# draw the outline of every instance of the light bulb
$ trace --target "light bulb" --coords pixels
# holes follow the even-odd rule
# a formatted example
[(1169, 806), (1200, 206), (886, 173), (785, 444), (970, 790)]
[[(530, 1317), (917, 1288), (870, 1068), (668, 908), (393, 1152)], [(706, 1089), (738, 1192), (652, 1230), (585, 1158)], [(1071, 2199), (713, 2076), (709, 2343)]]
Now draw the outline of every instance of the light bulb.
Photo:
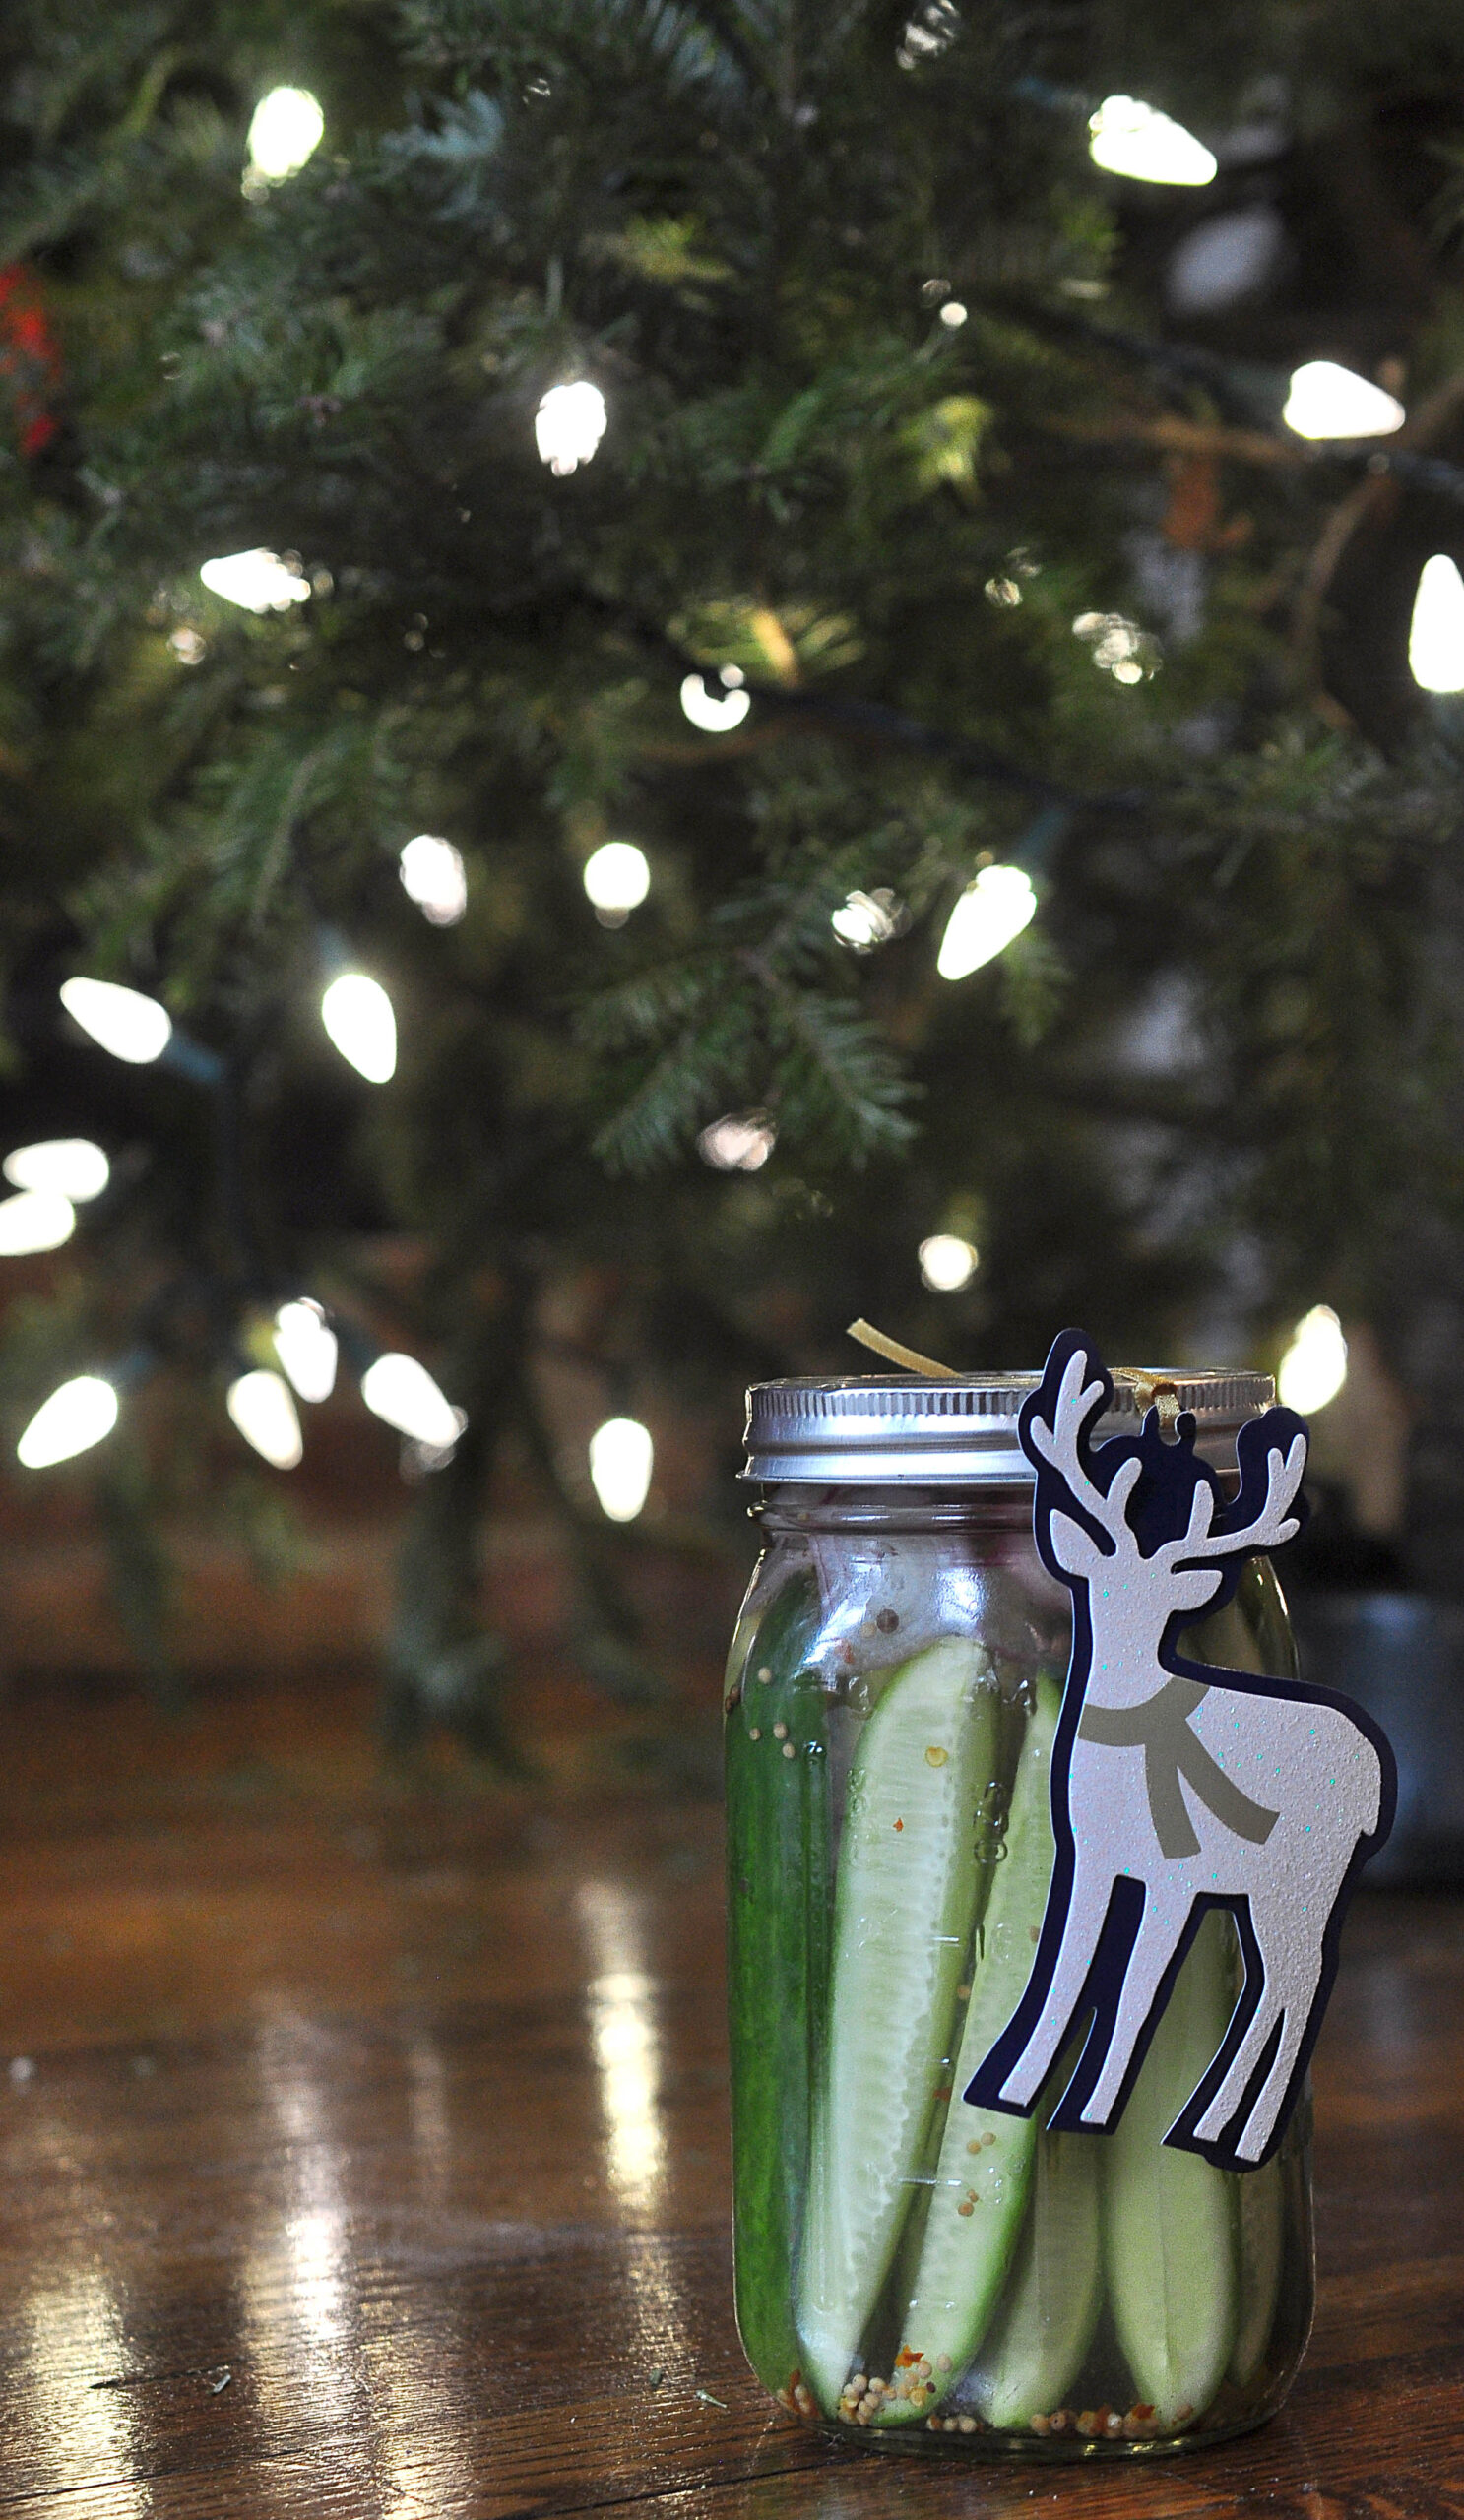
[(968, 321), (968, 309), (965, 304), (952, 298), (942, 305), (939, 315), (940, 324), (949, 329), (958, 329)]
[(555, 475), (562, 478), (593, 459), (606, 427), (606, 406), (602, 392), (592, 383), (584, 379), (552, 388), (541, 399), (534, 425), (539, 455)]
[(1346, 1379), (1348, 1348), (1338, 1315), (1330, 1306), (1317, 1305), (1297, 1324), (1278, 1370), (1278, 1395), (1283, 1404), (1303, 1415), (1315, 1414), (1336, 1396)]
[(422, 911), (429, 923), (444, 926), (459, 923), (466, 914), (468, 899), (466, 870), (462, 854), (450, 841), (434, 835), (421, 834), (407, 842), (400, 854), (400, 878), (406, 893)]
[(1306, 362), (1293, 373), (1281, 418), (1295, 433), (1310, 440), (1353, 439), (1392, 433), (1404, 423), (1404, 408), (1393, 396), (1353, 371), (1329, 360)]
[(86, 1375), (69, 1380), (52, 1393), (25, 1429), (16, 1448), (21, 1465), (37, 1470), (76, 1456), (105, 1439), (117, 1421), (119, 1404), (114, 1386), (100, 1377)]
[(251, 119), (247, 140), (250, 172), (265, 183), (283, 181), (297, 172), (310, 158), (323, 136), (324, 118), (318, 99), (308, 92), (291, 86), (274, 89), (261, 99)]
[(164, 1007), (153, 997), (119, 984), (77, 976), (62, 983), (59, 994), (65, 1009), (91, 1038), (117, 1058), (133, 1064), (148, 1064), (159, 1058), (172, 1037), (172, 1023)]
[(303, 1448), (299, 1420), (290, 1390), (281, 1375), (268, 1368), (250, 1370), (230, 1383), (226, 1397), (227, 1413), (244, 1439), (267, 1461), (280, 1469), (292, 1469), (301, 1461)]
[[(683, 712), (692, 724), (701, 730), (715, 733), (732, 731), (747, 718), (751, 704), (750, 695), (744, 688), (732, 687), (722, 697), (712, 691), (699, 671), (685, 676), (680, 686), (680, 701)], [(724, 669), (724, 682), (731, 680), (731, 669)]]
[(728, 1114), (709, 1124), (699, 1133), (696, 1143), (703, 1160), (714, 1169), (755, 1171), (766, 1163), (776, 1144), (776, 1128), (765, 1111), (751, 1111), (739, 1114)]
[(647, 1426), (629, 1418), (614, 1418), (603, 1423), (591, 1437), (588, 1450), (591, 1480), (603, 1510), (608, 1518), (620, 1523), (635, 1520), (643, 1509), (650, 1488), (654, 1460), (654, 1442)]
[(899, 932), (904, 914), (889, 888), (881, 888), (871, 894), (858, 889), (851, 892), (842, 905), (831, 914), (830, 925), (840, 942), (857, 953), (866, 953), (889, 941)]
[(962, 1237), (948, 1233), (938, 1233), (921, 1241), (918, 1254), (923, 1282), (932, 1292), (958, 1292), (969, 1283), (979, 1264), (979, 1254), (975, 1246)]
[(334, 1387), (338, 1361), (338, 1340), (328, 1325), (321, 1306), (309, 1298), (299, 1298), (281, 1305), (275, 1317), (274, 1344), (280, 1363), (300, 1399), (316, 1404), (328, 1399)]
[(1132, 96), (1114, 94), (1105, 99), (1089, 119), (1090, 157), (1104, 170), (1141, 181), (1173, 185), (1201, 186), (1211, 183), (1218, 170), (1218, 160), (1193, 135), (1163, 112)]
[(397, 1060), (397, 1036), (394, 1012), (388, 993), (376, 980), (360, 973), (346, 973), (334, 979), (322, 994), (321, 1013), (326, 1032), (339, 1052), (369, 1082), (384, 1083), (394, 1076)]
[(17, 1149), (3, 1161), (4, 1177), (19, 1189), (55, 1193), (77, 1204), (94, 1199), (106, 1188), (109, 1177), (109, 1163), (102, 1149), (89, 1140), (72, 1138), (38, 1142)]
[(209, 590), (225, 600), (256, 613), (287, 610), (290, 605), (308, 599), (311, 589), (308, 581), (297, 568), (269, 549), (259, 547), (205, 561), (199, 570), (200, 579)]
[(1419, 580), (1412, 616), (1409, 646), (1409, 665), (1415, 682), (1423, 689), (1439, 695), (1464, 691), (1464, 579), (1452, 558), (1437, 553), (1426, 561)]
[(71, 1201), (57, 1192), (25, 1190), (0, 1200), (0, 1256), (17, 1256), (53, 1250), (68, 1240), (75, 1229), (75, 1211)]
[(965, 976), (993, 959), (1029, 924), (1037, 909), (1037, 897), (1028, 875), (1019, 867), (997, 864), (984, 867), (953, 907), (937, 957), (937, 971), (942, 977), (953, 980)]
[(435, 1449), (454, 1445), (467, 1423), (465, 1415), (450, 1404), (426, 1369), (415, 1359), (404, 1353), (388, 1353), (377, 1358), (361, 1377), (361, 1397), (373, 1414), (400, 1432)]
[(583, 870), (584, 889), (603, 923), (618, 925), (645, 900), (650, 888), (651, 870), (644, 852), (632, 843), (610, 841), (594, 850)]

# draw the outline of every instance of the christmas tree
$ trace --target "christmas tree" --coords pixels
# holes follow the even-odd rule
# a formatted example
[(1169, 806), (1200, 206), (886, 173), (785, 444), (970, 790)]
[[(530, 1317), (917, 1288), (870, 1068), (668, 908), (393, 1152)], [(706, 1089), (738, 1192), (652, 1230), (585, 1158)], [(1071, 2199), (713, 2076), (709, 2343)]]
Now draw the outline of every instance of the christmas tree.
[[(1451, 10), (1095, 7), (815, 6), (812, 0), (407, 0), (404, 6), (15, 6), (0, 36), (8, 145), (0, 229), (4, 645), (0, 854), (9, 970), (10, 1135), (124, 1137), (147, 1152), (84, 1217), (64, 1296), (11, 1307), (2, 1395), (14, 1441), (55, 1388), (84, 1382), (75, 1476), (95, 1477), (139, 1636), (159, 1638), (165, 1585), (150, 1502), (161, 1475), (135, 1430), (159, 1377), (284, 1463), (297, 1440), (276, 1334), (289, 1304), (303, 1393), (330, 1347), (418, 1451), (389, 1691), (399, 1734), (439, 1712), (497, 1748), (499, 1650), (477, 1610), (477, 1547), (505, 1439), (532, 1462), (572, 1539), (591, 1660), (623, 1682), (636, 1649), (618, 1571), (645, 1468), (633, 1431), (593, 1494), (557, 1438), (544, 1373), (567, 1344), (632, 1428), (656, 1380), (733, 1432), (749, 1375), (859, 1367), (841, 1333), (856, 1312), (963, 1365), (1036, 1363), (1057, 1326), (1079, 1320), (1112, 1354), (1274, 1361), (1286, 1324), (1318, 1301), (1378, 1326), (1393, 1372), (1426, 1400), (1446, 1489), (1460, 1406), (1456, 786), (1464, 642), (1460, 211), (1464, 25)], [(359, 1235), (398, 1229), (428, 1255), (404, 1287), (360, 1274)], [(67, 985), (121, 984), (168, 1017)]]

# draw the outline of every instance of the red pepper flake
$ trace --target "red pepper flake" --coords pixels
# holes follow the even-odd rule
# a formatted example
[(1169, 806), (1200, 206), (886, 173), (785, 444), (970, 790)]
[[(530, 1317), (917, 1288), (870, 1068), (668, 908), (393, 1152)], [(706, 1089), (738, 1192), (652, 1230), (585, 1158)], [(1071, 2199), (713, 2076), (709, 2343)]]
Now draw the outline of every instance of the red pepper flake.
[(894, 1830), (897, 1832), (903, 1831), (904, 1823), (902, 1818), (897, 1818), (893, 1825)]

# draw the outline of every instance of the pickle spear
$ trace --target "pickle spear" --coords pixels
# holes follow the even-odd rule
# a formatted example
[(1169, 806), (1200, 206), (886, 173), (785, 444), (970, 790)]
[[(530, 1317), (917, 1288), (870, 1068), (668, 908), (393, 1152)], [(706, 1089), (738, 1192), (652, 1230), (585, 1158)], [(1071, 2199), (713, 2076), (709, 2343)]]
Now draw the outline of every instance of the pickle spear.
[(1054, 2134), (1044, 2129), (1037, 2135), (1031, 2182), (1031, 2205), (1005, 2289), (975, 2364), (960, 2389), (960, 2403), (972, 2405), (989, 2426), (1029, 2429), (1033, 2419), (1059, 2409), (1088, 2353), (1102, 2300), (1099, 2157), (1105, 2138), (1081, 2132)]
[(1261, 2363), (1274, 2322), (1279, 2294), (1284, 2243), (1285, 2174), (1281, 2158), (1274, 2157), (1260, 2169), (1239, 2174), (1238, 2208), (1240, 2244), (1241, 2308), (1237, 2335), (1229, 2365), (1229, 2377), (1240, 2388), (1249, 2385)]
[[(1027, 2199), (1037, 2129), (1035, 2120), (968, 2105), (961, 2095), (1015, 2008), (1027, 1982), (1048, 1896), (1053, 1855), (1049, 1775), (1061, 1692), (1055, 1677), (1043, 1675), (1017, 1763), (1002, 1858), (992, 1871), (922, 2249), (904, 2315), (895, 2381), (875, 2421), (886, 2426), (924, 2417), (952, 2388), (981, 2341), (1006, 2275)], [(1097, 2277), (1096, 2209), (1092, 2252)]]
[(1103, 2208), (1105, 2269), (1115, 2329), (1135, 2385), (1135, 2400), (1153, 2404), (1159, 2430), (1181, 2429), (1206, 2410), (1227, 2368), (1237, 2336), (1236, 2175), (1163, 2140), (1221, 2045), (1235, 2002), (1226, 1917), (1213, 1911), (1202, 1920), (1119, 2122), (1105, 2146)]
[(731, 1665), (727, 1716), (729, 1981), (733, 2025), (732, 2102), (734, 2177), (734, 2279), (737, 2324), (749, 2362), (769, 2390), (790, 2397), (798, 2383), (799, 2349), (793, 2318), (792, 2274), (808, 2155), (816, 2041), (826, 2002), (831, 1878), (830, 1797), (823, 1689), (804, 1662), (817, 1640), (820, 1603), (812, 1578), (799, 1575), (779, 1592)]
[(913, 2196), (940, 2086), (949, 2097), (948, 2057), (959, 1980), (975, 1924), (979, 1881), (974, 1825), (977, 1802), (993, 1772), (999, 1701), (988, 1655), (971, 1640), (947, 1638), (922, 1652), (891, 1676), (859, 1743), (851, 1771), (838, 1874), (826, 2062), (815, 2115), (807, 2213), (799, 2273), (797, 2319), (804, 2376), (827, 2414), (835, 2410), (891, 2261)]

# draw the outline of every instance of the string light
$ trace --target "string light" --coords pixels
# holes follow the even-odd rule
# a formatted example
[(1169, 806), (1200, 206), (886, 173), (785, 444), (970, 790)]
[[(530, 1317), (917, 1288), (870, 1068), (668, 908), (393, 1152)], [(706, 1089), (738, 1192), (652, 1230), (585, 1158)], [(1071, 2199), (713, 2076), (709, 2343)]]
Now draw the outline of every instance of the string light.
[(766, 1163), (776, 1144), (776, 1127), (766, 1112), (756, 1110), (738, 1114), (728, 1114), (709, 1124), (699, 1134), (696, 1142), (701, 1158), (713, 1168), (724, 1170), (756, 1171)]
[(161, 1056), (172, 1036), (172, 1023), (164, 1007), (154, 998), (120, 984), (79, 976), (63, 981), (59, 994), (65, 1009), (91, 1038), (116, 1057), (131, 1064), (150, 1064)]
[(1297, 434), (1310, 440), (1353, 439), (1392, 433), (1402, 425), (1406, 415), (1403, 406), (1390, 394), (1350, 369), (1328, 360), (1306, 362), (1292, 373), (1288, 398), (1282, 412), (1283, 421)]
[(902, 908), (889, 888), (879, 888), (872, 892), (852, 891), (841, 906), (832, 913), (830, 923), (834, 933), (841, 943), (858, 953), (866, 953), (889, 941), (900, 932), (903, 921)]
[(651, 870), (644, 852), (633, 844), (612, 840), (596, 849), (583, 869), (584, 889), (602, 924), (618, 927), (646, 898), (650, 888)]
[(968, 309), (965, 304), (952, 298), (941, 307), (938, 321), (948, 329), (958, 329), (968, 321)]
[(38, 1142), (16, 1149), (3, 1160), (4, 1177), (19, 1189), (51, 1193), (78, 1204), (96, 1198), (106, 1188), (109, 1178), (109, 1161), (101, 1148), (89, 1140), (72, 1138)]
[(75, 1210), (69, 1198), (54, 1192), (24, 1190), (0, 1201), (0, 1256), (18, 1256), (53, 1250), (66, 1242), (75, 1230)]
[(932, 1292), (958, 1292), (970, 1282), (979, 1264), (979, 1253), (974, 1245), (962, 1237), (948, 1233), (937, 1233), (920, 1242), (918, 1254), (923, 1282)]
[(1284, 1405), (1304, 1415), (1315, 1414), (1339, 1393), (1347, 1377), (1348, 1346), (1337, 1313), (1328, 1305), (1313, 1306), (1296, 1326), (1277, 1374), (1278, 1395)]
[(1415, 682), (1423, 689), (1439, 695), (1464, 691), (1464, 581), (1453, 559), (1437, 553), (1427, 560), (1420, 575), (1412, 616), (1409, 646), (1409, 665)]
[(937, 973), (948, 980), (960, 979), (999, 955), (1030, 922), (1037, 909), (1037, 895), (1026, 872), (1015, 866), (996, 864), (984, 867), (955, 903), (937, 955)]
[(541, 399), (536, 415), (535, 428), (539, 456), (556, 477), (571, 475), (581, 464), (592, 462), (605, 429), (607, 416), (605, 399), (598, 386), (584, 379), (551, 388)]
[(615, 1418), (604, 1422), (591, 1437), (588, 1449), (591, 1480), (603, 1511), (614, 1522), (629, 1522), (639, 1517), (649, 1492), (654, 1463), (654, 1442), (647, 1426), (630, 1418)]
[(1147, 103), (1127, 95), (1114, 94), (1106, 98), (1089, 118), (1090, 156), (1099, 168), (1139, 181), (1193, 187), (1208, 185), (1219, 171), (1215, 156), (1181, 125)]
[(307, 91), (292, 87), (280, 87), (265, 94), (254, 111), (247, 138), (249, 172), (258, 187), (282, 181), (299, 171), (317, 149), (324, 132), (324, 116), (317, 98)]
[(281, 1305), (275, 1316), (274, 1344), (280, 1364), (300, 1399), (315, 1405), (330, 1397), (336, 1378), (339, 1349), (336, 1335), (328, 1326), (322, 1307), (310, 1298), (297, 1298)]
[(302, 1458), (303, 1447), (299, 1419), (289, 1388), (281, 1375), (266, 1367), (248, 1371), (230, 1384), (226, 1396), (227, 1413), (241, 1435), (271, 1465), (284, 1470), (295, 1468)]
[(86, 1375), (71, 1379), (54, 1391), (27, 1426), (17, 1444), (17, 1457), (24, 1468), (40, 1469), (73, 1457), (101, 1442), (115, 1426), (120, 1406), (113, 1384), (97, 1376)]
[(721, 696), (714, 690), (708, 677), (699, 672), (688, 674), (680, 684), (680, 702), (685, 717), (700, 730), (714, 733), (731, 731), (743, 723), (749, 713), (751, 703), (740, 668), (725, 665), (720, 672), (720, 679), (725, 688)]
[(227, 601), (257, 614), (287, 610), (291, 604), (309, 599), (311, 586), (296, 563), (261, 546), (205, 561), (198, 572), (206, 589)]
[(363, 974), (351, 972), (340, 975), (324, 991), (321, 1003), (322, 1022), (337, 1050), (368, 1081), (385, 1084), (394, 1075), (397, 1062), (397, 1037), (395, 1017), (390, 997), (380, 983)]
[(432, 925), (446, 926), (459, 923), (467, 913), (468, 893), (466, 870), (462, 854), (448, 839), (423, 833), (410, 840), (401, 850), (399, 871), (403, 888)]
[(379, 1356), (363, 1374), (360, 1386), (362, 1399), (373, 1414), (401, 1433), (434, 1449), (453, 1446), (468, 1423), (466, 1415), (451, 1405), (426, 1369), (407, 1354), (392, 1352)]

